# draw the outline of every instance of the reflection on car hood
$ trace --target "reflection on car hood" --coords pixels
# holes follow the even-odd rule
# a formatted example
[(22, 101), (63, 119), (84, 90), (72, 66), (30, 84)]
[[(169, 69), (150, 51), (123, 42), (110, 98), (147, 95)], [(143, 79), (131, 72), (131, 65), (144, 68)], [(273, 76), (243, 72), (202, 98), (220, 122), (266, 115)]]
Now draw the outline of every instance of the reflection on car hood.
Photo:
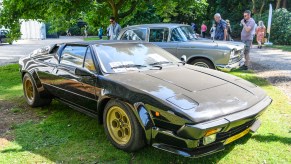
[(246, 81), (236, 77), (220, 72), (203, 68), (187, 65), (185, 66), (166, 68), (159, 70), (151, 70), (143, 72), (139, 72), (120, 74), (114, 74), (107, 77), (113, 80), (120, 82), (125, 85), (133, 87), (144, 92), (153, 97), (169, 104), (173, 110), (179, 110), (179, 112), (184, 114), (189, 118), (195, 122), (201, 122), (247, 109), (260, 101), (267, 95), (258, 87)]
[(208, 39), (198, 39), (194, 41), (189, 41), (195, 44), (196, 43), (206, 44), (208, 46), (213, 46), (224, 47), (230, 49), (243, 49), (244, 47), (244, 43), (235, 41), (223, 41), (213, 40), (215, 41)]

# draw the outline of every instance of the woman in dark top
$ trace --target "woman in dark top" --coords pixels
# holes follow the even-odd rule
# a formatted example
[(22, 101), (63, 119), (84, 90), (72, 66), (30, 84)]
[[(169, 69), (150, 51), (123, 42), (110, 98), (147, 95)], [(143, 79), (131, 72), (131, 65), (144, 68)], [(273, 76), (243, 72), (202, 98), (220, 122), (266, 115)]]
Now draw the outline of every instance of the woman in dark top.
[(227, 36), (226, 40), (228, 41), (232, 41), (231, 33), (232, 33), (230, 22), (229, 20), (226, 20), (226, 25), (227, 23), (226, 27), (227, 31)]

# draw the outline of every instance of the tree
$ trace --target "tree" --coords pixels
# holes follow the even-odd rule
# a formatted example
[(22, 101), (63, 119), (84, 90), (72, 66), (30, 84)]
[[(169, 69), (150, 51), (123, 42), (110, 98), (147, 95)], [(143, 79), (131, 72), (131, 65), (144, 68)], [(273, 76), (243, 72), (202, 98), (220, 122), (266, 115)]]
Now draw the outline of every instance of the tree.
[(102, 26), (109, 24), (108, 19), (111, 16), (115, 16), (117, 20), (122, 24), (130, 21), (137, 13), (144, 12), (151, 6), (154, 10), (156, 15), (160, 17), (163, 22), (169, 22), (174, 18), (180, 14), (191, 14), (196, 16), (194, 13), (198, 15), (203, 14), (206, 9), (207, 4), (206, 0), (129, 0), (57, 0), (59, 1), (51, 0), (42, 1), (36, 0), (4, 0), (3, 3), (4, 8), (0, 12), (0, 23), (11, 30), (12, 38), (16, 39), (20, 36), (19, 29), (19, 21), (21, 20), (32, 19), (46, 22), (51, 24), (51, 26), (54, 31), (65, 30), (75, 23), (79, 20), (82, 19), (89, 23), (89, 26), (96, 28), (101, 25)]

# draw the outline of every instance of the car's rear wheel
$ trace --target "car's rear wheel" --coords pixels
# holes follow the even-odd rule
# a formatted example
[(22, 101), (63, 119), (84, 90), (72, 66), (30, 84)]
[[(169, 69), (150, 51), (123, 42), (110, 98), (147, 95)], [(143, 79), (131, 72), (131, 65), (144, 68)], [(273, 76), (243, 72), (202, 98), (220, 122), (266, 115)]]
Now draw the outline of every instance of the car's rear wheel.
[(207, 68), (214, 69), (215, 68), (213, 64), (213, 63), (206, 59), (196, 59), (192, 61), (191, 64), (197, 66)]
[(48, 105), (51, 103), (52, 99), (50, 98), (41, 98), (36, 88), (36, 86), (30, 75), (27, 72), (23, 77), (23, 89), (25, 98), (28, 104), (33, 107), (36, 107)]
[(137, 119), (133, 113), (128, 106), (124, 103), (120, 101), (116, 100), (110, 100), (106, 106), (105, 109), (103, 116), (104, 123), (104, 127), (107, 137), (111, 142), (114, 146), (125, 151), (131, 152), (134, 151), (141, 149), (145, 144), (144, 135), (142, 128), (139, 123)]

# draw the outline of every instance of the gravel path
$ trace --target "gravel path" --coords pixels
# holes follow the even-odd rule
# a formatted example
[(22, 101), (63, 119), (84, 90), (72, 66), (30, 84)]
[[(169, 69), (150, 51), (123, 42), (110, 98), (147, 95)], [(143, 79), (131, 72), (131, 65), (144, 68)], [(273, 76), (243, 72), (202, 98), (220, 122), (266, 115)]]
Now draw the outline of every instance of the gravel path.
[(0, 66), (3, 65), (5, 65), (11, 63), (17, 63), (20, 57), (28, 55), (29, 53), (38, 48), (49, 45), (55, 43), (73, 42), (82, 41), (83, 39), (84, 38), (76, 37), (66, 37), (62, 36), (58, 39), (54, 39), (38, 40), (19, 40), (15, 42), (14, 41), (12, 45), (6, 44), (0, 44)]
[(275, 86), (282, 90), (289, 98), (291, 104), (291, 52), (283, 51), (281, 50), (268, 48), (258, 49), (257, 49), (255, 45), (254, 47), (251, 51), (250, 58), (251, 56), (251, 63), (250, 67), (255, 71), (258, 76), (266, 79)]

